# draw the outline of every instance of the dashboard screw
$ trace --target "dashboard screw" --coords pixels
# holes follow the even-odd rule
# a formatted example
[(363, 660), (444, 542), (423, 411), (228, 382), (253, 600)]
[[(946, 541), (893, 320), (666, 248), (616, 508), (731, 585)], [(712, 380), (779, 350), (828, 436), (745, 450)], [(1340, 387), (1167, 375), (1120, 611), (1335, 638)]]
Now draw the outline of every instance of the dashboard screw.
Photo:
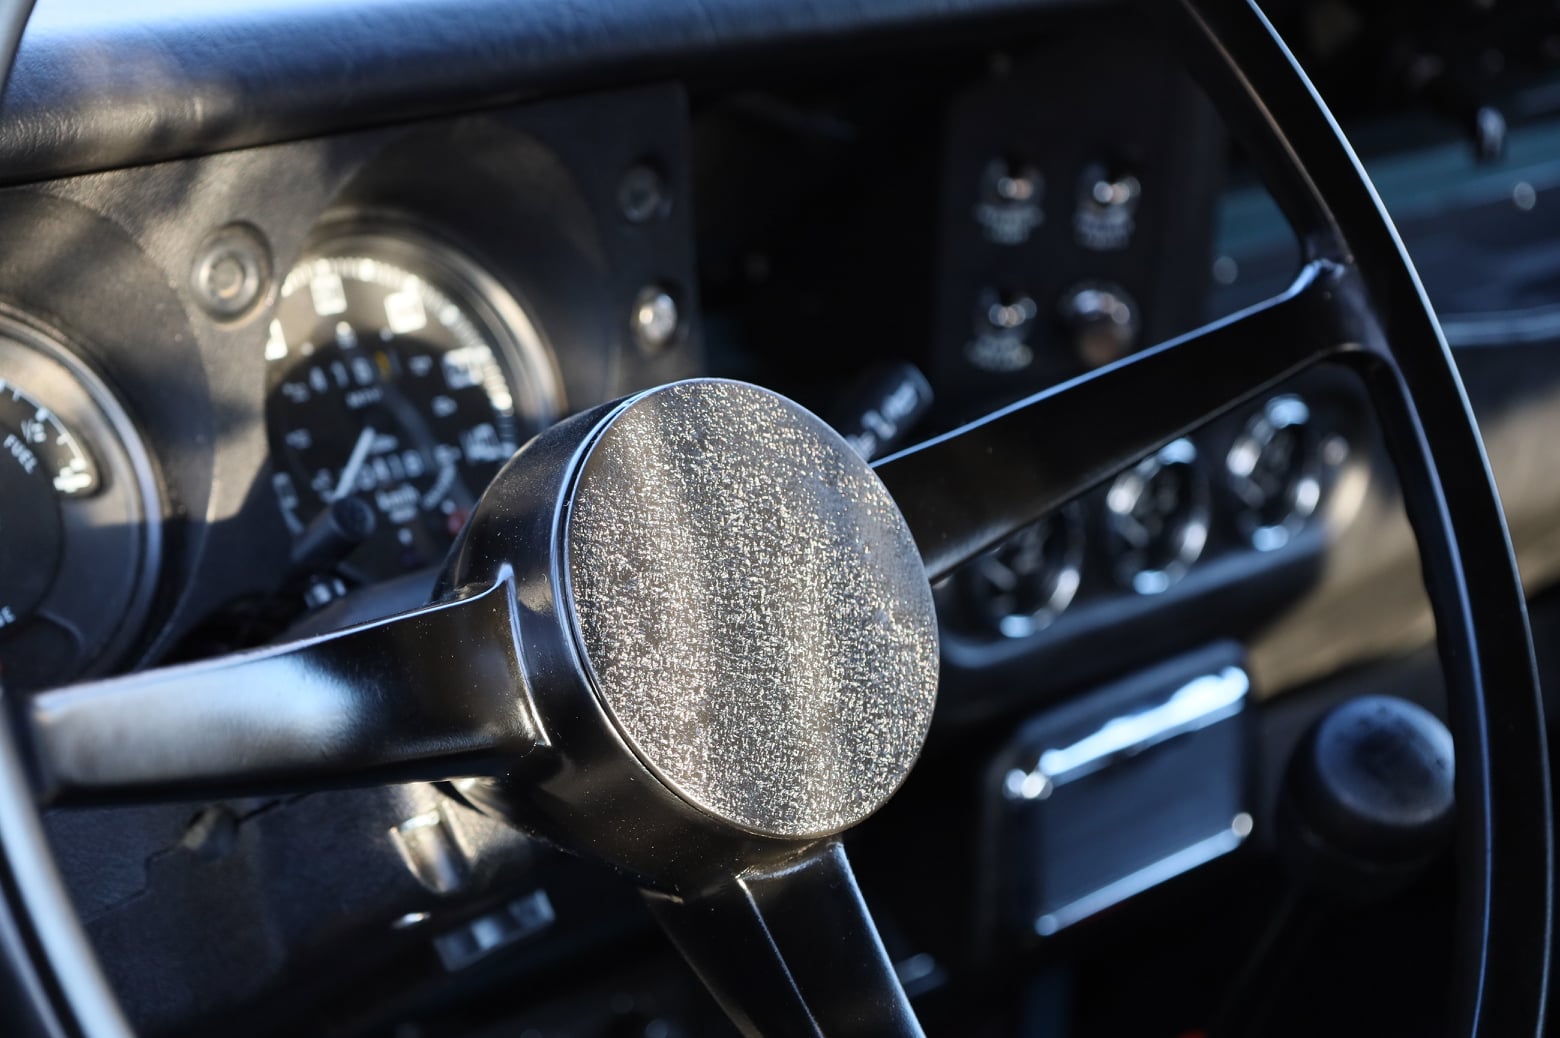
[(652, 284), (641, 289), (634, 300), (630, 324), (635, 341), (643, 352), (652, 356), (658, 354), (672, 344), (680, 329), (680, 315), (678, 306), (672, 295), (661, 286)]
[(208, 236), (197, 251), (190, 278), (191, 288), (196, 300), (210, 315), (219, 319), (232, 319), (249, 310), (264, 294), (271, 278), (271, 257), (265, 241), (254, 228), (246, 224), (236, 223), (221, 227)]
[(215, 860), (226, 857), (237, 846), (239, 819), (233, 811), (224, 805), (216, 805), (203, 810), (191, 820), (181, 841), (182, 846), (207, 860)]
[(663, 176), (653, 165), (641, 162), (628, 169), (620, 182), (617, 194), (618, 205), (623, 216), (631, 224), (644, 224), (657, 217), (664, 216), (670, 211), (671, 203)]

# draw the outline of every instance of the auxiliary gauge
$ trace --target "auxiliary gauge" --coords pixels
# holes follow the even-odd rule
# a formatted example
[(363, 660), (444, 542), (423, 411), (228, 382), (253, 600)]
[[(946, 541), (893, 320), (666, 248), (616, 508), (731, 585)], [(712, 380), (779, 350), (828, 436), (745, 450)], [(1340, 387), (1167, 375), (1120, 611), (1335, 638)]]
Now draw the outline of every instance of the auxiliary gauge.
[(1026, 638), (1047, 628), (1070, 604), (1080, 585), (1084, 535), (1081, 509), (1074, 503), (1027, 527), (963, 567), (958, 578), (968, 605), (984, 628), (1012, 639)]
[(8, 690), (36, 689), (68, 680), (99, 662), (107, 663), (136, 635), (147, 608), (160, 541), (157, 488), (147, 453), (127, 416), (106, 386), (53, 336), (20, 321), (0, 315), (0, 680)]
[(1285, 393), (1268, 401), (1246, 424), (1225, 457), (1226, 482), (1238, 505), (1236, 522), (1258, 551), (1272, 551), (1286, 546), (1315, 514), (1321, 498), (1322, 455), (1309, 407), (1300, 396)]
[(1207, 480), (1199, 466), (1196, 448), (1190, 440), (1180, 438), (1117, 477), (1105, 494), (1105, 515), (1108, 545), (1119, 582), (1143, 595), (1165, 592), (1189, 570), (1205, 548), (1209, 528), (1210, 494)]

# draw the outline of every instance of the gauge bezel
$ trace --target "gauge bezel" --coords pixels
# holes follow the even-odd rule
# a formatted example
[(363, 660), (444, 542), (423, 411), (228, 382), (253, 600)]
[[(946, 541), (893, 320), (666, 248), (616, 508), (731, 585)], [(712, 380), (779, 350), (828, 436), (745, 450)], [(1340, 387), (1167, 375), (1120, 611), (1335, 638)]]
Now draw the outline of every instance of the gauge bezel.
[[(49, 591), (29, 615), (45, 617), (76, 634), (82, 655), (62, 680), (101, 673), (121, 662), (144, 630), (155, 595), (164, 547), (164, 499), (157, 468), (139, 429), (118, 397), (66, 335), (22, 311), (0, 303), (0, 366), (7, 372), (6, 379), (47, 406), (75, 436), (99, 468), (100, 487), (85, 495), (57, 497), (65, 538), (58, 569)], [(123, 604), (106, 607), (102, 557), (111, 553), (125, 566)], [(104, 531), (117, 535), (114, 545), (97, 545)], [(39, 391), (28, 380), (42, 378), (47, 388)], [(82, 547), (83, 536), (95, 547), (91, 551)], [(116, 514), (122, 504), (129, 517)]]

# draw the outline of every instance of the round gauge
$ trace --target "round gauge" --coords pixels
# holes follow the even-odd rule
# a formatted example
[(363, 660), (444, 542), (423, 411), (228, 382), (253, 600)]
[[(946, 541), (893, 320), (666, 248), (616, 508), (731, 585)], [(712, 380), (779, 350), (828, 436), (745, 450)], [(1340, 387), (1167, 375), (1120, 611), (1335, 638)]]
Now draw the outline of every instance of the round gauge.
[(344, 568), (361, 579), (377, 579), (437, 562), (446, 553), (476, 500), (506, 459), (561, 410), (561, 391), (552, 358), (524, 310), (497, 282), (460, 254), (437, 242), (400, 231), (340, 234), (320, 241), (285, 278), (266, 345), (269, 374), (267, 418), (276, 471), (272, 479), (284, 519), (296, 537), (334, 500), (356, 495), (378, 514), (373, 534), (344, 560)]
[(1082, 522), (1076, 506), (1071, 506), (1027, 527), (961, 569), (959, 579), (966, 600), (983, 627), (1009, 638), (1026, 638), (1047, 628), (1070, 604), (1079, 586), (1083, 544)]
[(1209, 495), (1208, 483), (1198, 465), (1196, 449), (1188, 439), (1176, 440), (1115, 479), (1106, 492), (1105, 501), (1109, 548), (1120, 582), (1142, 594), (1160, 594), (1179, 580), (1202, 553), (1208, 535)]
[(1321, 459), (1308, 405), (1297, 395), (1282, 395), (1269, 400), (1262, 410), (1250, 418), (1225, 458), (1227, 484), (1238, 502), (1237, 521), (1252, 545), (1260, 551), (1273, 551), (1287, 545), (1317, 510), (1321, 495)]
[(35, 689), (62, 682), (111, 657), (137, 633), (149, 602), (151, 574), (158, 554), (160, 509), (150, 460), (129, 419), (106, 386), (52, 335), (10, 317), (0, 317), (0, 482), (0, 669), (7, 689)]

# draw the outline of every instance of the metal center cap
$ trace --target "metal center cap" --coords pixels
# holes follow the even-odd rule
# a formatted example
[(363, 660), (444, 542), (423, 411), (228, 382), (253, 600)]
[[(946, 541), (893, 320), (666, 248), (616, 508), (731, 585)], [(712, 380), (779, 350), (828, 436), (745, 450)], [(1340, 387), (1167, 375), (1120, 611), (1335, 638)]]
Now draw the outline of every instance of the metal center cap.
[(922, 746), (934, 705), (938, 668), (935, 614), (923, 564), (902, 516), (873, 471), (835, 432), (803, 408), (769, 391), (730, 381), (693, 381), (666, 386), (635, 398), (609, 419), (579, 470), (565, 532), (567, 576), (579, 642), (598, 695), (641, 760), (684, 799), (743, 830), (777, 837), (807, 837), (840, 831), (880, 808), (907, 775)]

